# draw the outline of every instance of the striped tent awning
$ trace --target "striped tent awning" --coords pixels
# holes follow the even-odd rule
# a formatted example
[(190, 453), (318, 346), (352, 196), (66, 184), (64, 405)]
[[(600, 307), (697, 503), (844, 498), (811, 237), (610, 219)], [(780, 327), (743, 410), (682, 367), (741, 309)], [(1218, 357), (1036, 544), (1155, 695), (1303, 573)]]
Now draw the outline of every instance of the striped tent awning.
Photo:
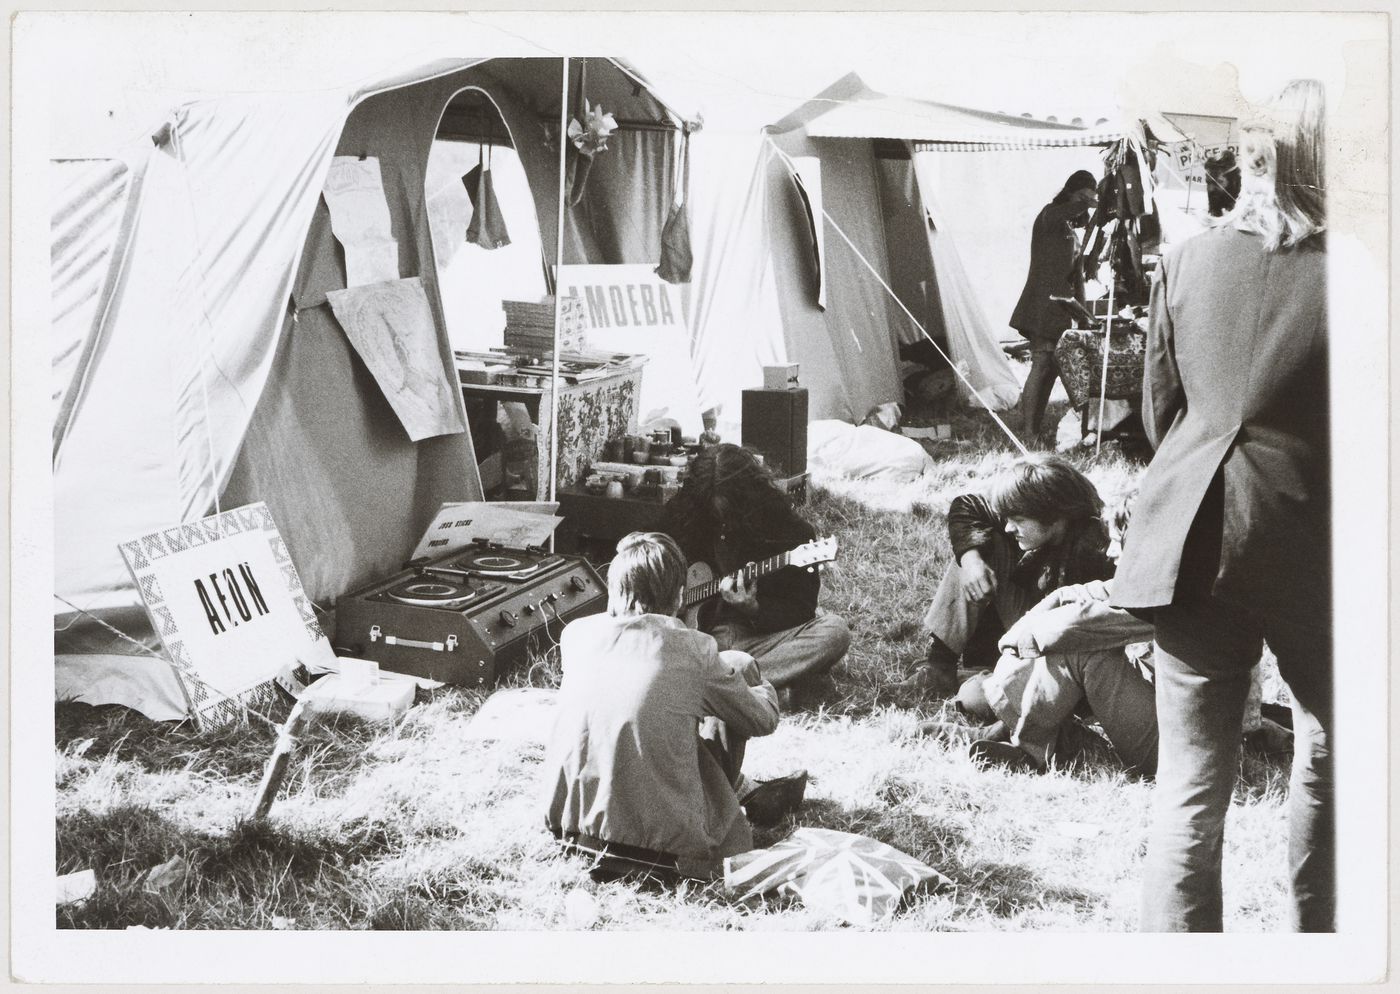
[(854, 138), (900, 140), (914, 143), (916, 150), (965, 151), (1007, 150), (1108, 145), (1124, 136), (1124, 128), (1102, 119), (1091, 126), (999, 113), (920, 99), (886, 96), (864, 87), (839, 99), (828, 99), (819, 113), (805, 124), (808, 135), (817, 138)]

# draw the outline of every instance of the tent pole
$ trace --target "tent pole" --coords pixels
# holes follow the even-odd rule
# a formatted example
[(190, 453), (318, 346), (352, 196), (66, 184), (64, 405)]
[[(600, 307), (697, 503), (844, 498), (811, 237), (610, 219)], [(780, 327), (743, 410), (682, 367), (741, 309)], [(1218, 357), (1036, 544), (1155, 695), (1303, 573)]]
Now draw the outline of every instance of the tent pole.
[(559, 349), (562, 302), (559, 279), (563, 263), (566, 192), (565, 188), (567, 159), (569, 110), (568, 101), (570, 62), (569, 57), (563, 57), (561, 73), (560, 132), (556, 245), (556, 260), (553, 285), (554, 293), (554, 336), (550, 387), (551, 395), (548, 449), (549, 478), (547, 500), (555, 501), (557, 482)]

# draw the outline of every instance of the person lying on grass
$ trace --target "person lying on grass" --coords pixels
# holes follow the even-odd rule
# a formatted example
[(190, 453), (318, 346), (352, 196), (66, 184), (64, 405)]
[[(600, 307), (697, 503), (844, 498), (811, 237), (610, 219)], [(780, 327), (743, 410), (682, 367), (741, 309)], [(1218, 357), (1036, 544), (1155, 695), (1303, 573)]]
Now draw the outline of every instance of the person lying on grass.
[(996, 651), (978, 652), (976, 646), (992, 647), (997, 639), (1036, 603), (1058, 587), (1109, 578), (1114, 568), (1105, 551), (1109, 541), (1100, 515), (1103, 504), (1092, 482), (1065, 460), (1054, 455), (1034, 454), (1017, 461), (1009, 470), (993, 481), (985, 494), (967, 493), (953, 499), (947, 519), (954, 560), (944, 574), (922, 623), (930, 638), (926, 655), (916, 663), (909, 677), (895, 686), (896, 696), (906, 700), (922, 697), (950, 697), (959, 689), (958, 660), (968, 669), (989, 669), (996, 660)]
[(680, 876), (704, 878), (717, 874), (723, 858), (753, 848), (752, 832), (741, 808), (758, 824), (774, 823), (800, 804), (806, 772), (762, 784), (749, 781), (741, 772), (747, 738), (772, 734), (779, 722), (778, 696), (747, 653), (718, 650), (713, 637), (687, 628), (675, 617), (681, 602), (687, 564), (674, 540), (660, 533), (633, 533), (622, 539), (608, 573), (608, 613), (574, 620), (561, 635), (562, 676), (557, 717), (544, 764), (545, 822), (566, 849), (593, 857), (592, 877), (603, 880), (639, 872), (667, 880)]

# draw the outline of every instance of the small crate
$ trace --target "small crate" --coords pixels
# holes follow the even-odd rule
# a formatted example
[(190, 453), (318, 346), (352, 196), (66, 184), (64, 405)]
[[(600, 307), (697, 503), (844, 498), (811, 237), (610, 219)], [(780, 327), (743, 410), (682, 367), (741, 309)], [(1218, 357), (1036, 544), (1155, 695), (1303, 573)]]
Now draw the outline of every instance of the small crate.
[[(1071, 404), (1077, 408), (1100, 396), (1104, 362), (1104, 335), (1100, 331), (1071, 329), (1065, 332), (1057, 346), (1055, 355)], [(1109, 345), (1107, 388), (1102, 395), (1109, 399), (1131, 400), (1140, 397), (1143, 385), (1146, 333), (1127, 323), (1114, 328)]]

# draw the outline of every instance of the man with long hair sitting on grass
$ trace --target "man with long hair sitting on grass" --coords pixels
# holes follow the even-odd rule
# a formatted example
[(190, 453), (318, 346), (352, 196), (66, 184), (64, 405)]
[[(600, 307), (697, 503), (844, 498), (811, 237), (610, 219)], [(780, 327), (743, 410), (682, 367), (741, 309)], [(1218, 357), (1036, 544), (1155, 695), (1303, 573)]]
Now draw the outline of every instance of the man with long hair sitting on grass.
[[(944, 574), (922, 623), (930, 639), (925, 657), (917, 661), (910, 676), (895, 687), (899, 697), (949, 697), (959, 689), (959, 659), (967, 669), (990, 669), (996, 660), (995, 641), (1046, 594), (1065, 585), (1105, 579), (1113, 574), (1113, 565), (1106, 553), (1108, 537), (1100, 515), (1103, 504), (1092, 482), (1062, 457), (1034, 453), (1018, 461), (994, 480), (985, 494), (967, 493), (953, 499), (947, 519), (954, 560)], [(973, 646), (987, 648), (985, 655), (967, 651)]]
[[(815, 539), (814, 528), (795, 511), (767, 468), (750, 451), (732, 444), (720, 444), (704, 448), (692, 463), (683, 486), (669, 504), (661, 529), (675, 538), (691, 561), (707, 563), (717, 574), (731, 574), (748, 564), (784, 553)], [(790, 565), (757, 580), (754, 585), (727, 576), (721, 585), (721, 599), (712, 612), (700, 615), (700, 627), (714, 636), (721, 649), (740, 650), (754, 656), (764, 677), (786, 695), (817, 690), (821, 679), (843, 658), (850, 644), (850, 632), (843, 618), (818, 608), (820, 574)]]
[(681, 603), (687, 564), (674, 540), (659, 533), (633, 533), (622, 539), (608, 573), (608, 612), (572, 621), (561, 635), (562, 680), (555, 728), (546, 753), (544, 791), (546, 827), (569, 849), (592, 856), (591, 876), (603, 880), (639, 872), (663, 879), (685, 876), (704, 878), (717, 874), (722, 859), (754, 847), (747, 816), (759, 824), (774, 823), (801, 803), (806, 773), (765, 783), (750, 782), (741, 772), (747, 738), (773, 733), (780, 719), (777, 695), (746, 652), (720, 651), (712, 637), (688, 628), (675, 617)]
[[(1158, 730), (1150, 660), (1152, 625), (1109, 605), (1112, 580), (1093, 580), (1056, 588), (1008, 628), (999, 641), (1001, 655), (992, 673), (970, 676), (958, 693), (958, 708), (972, 720), (990, 723), (979, 729), (928, 721), (919, 727), (922, 733), (944, 733), (955, 729), (974, 738), (969, 750), (974, 758), (1011, 767), (1044, 770), (1052, 763), (1071, 760), (1079, 745), (1073, 717), (1087, 706), (1099, 723), (1118, 757), (1129, 770), (1149, 777), (1156, 772)], [(1106, 517), (1111, 541), (1106, 554), (1116, 561), (1130, 516), (1132, 494), (1120, 498)]]

